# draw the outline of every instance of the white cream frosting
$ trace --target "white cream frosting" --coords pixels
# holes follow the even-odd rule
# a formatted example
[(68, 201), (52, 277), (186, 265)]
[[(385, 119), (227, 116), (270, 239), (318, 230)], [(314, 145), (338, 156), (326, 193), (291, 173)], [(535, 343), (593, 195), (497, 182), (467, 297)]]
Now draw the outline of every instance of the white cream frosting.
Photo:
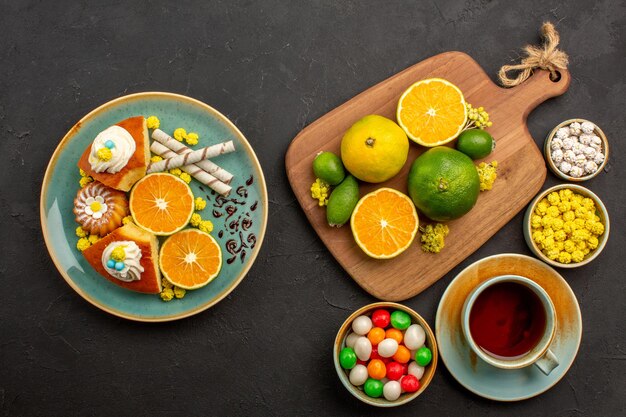
[[(140, 263), (142, 255), (141, 250), (135, 242), (131, 241), (114, 241), (107, 246), (103, 252), (101, 260), (104, 268), (110, 275), (122, 281), (127, 282), (137, 281), (141, 279), (141, 274), (144, 270)], [(111, 254), (116, 247), (122, 246), (125, 252), (124, 267), (123, 269), (119, 271), (114, 268), (108, 268), (107, 263), (111, 258)]]
[[(136, 144), (131, 134), (125, 129), (117, 125), (113, 125), (98, 134), (92, 143), (91, 150), (88, 160), (93, 170), (98, 173), (107, 171), (106, 172), (114, 174), (124, 168), (136, 150)], [(112, 155), (110, 160), (105, 161), (98, 158), (97, 153), (100, 149), (105, 148), (108, 140), (113, 141), (114, 147), (110, 149)]]

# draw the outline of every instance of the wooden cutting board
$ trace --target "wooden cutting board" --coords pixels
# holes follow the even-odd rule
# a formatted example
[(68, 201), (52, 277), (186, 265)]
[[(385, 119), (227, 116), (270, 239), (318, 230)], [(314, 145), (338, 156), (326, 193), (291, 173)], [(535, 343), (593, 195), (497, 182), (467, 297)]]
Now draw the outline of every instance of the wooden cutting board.
[[(523, 208), (542, 187), (546, 175), (545, 162), (526, 126), (527, 116), (534, 108), (547, 99), (563, 94), (569, 86), (570, 75), (565, 69), (557, 82), (550, 81), (548, 71), (538, 70), (521, 85), (506, 90), (494, 84), (480, 66), (468, 55), (458, 52), (448, 52), (427, 59), (372, 87), (322, 117), (301, 131), (292, 142), (286, 154), (286, 169), (291, 186), (302, 208), (313, 227), (332, 254), (353, 279), (370, 294), (382, 300), (397, 301), (415, 296), (444, 275), (482, 245)], [(493, 124), (489, 131), (496, 140), (496, 150), (484, 160), (498, 160), (498, 178), (492, 190), (481, 192), (476, 205), (466, 216), (448, 223), (450, 229), (445, 248), (438, 254), (425, 253), (420, 249), (419, 234), (412, 245), (398, 257), (388, 260), (369, 259), (355, 243), (348, 224), (339, 229), (328, 227), (324, 211), (310, 195), (310, 186), (316, 180), (312, 170), (312, 160), (320, 151), (331, 151), (339, 155), (341, 140), (345, 131), (360, 118), (369, 114), (379, 114), (394, 120), (397, 103), (401, 94), (414, 82), (431, 77), (448, 79), (462, 90), (467, 101), (476, 107), (482, 106), (488, 111)], [(360, 184), (360, 196), (384, 186), (408, 193), (406, 181), (410, 165), (425, 148), (412, 143), (406, 165), (398, 175), (383, 184)], [(420, 214), (420, 224), (428, 220)]]

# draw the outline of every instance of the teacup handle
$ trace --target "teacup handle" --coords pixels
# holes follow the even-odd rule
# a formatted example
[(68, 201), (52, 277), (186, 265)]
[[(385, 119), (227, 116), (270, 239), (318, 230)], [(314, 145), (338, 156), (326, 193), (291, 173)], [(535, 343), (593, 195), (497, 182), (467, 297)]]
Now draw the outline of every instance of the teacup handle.
[(545, 354), (534, 363), (545, 375), (549, 375), (559, 364), (558, 360), (555, 354), (549, 349), (548, 349)]

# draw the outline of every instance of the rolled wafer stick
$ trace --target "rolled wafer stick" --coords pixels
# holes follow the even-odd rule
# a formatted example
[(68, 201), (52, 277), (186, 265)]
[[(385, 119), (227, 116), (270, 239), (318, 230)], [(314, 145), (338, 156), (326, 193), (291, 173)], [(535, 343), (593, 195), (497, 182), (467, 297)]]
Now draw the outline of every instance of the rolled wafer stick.
[(235, 150), (233, 141), (229, 141), (200, 149), (184, 154), (178, 154), (174, 157), (162, 160), (154, 163), (150, 163), (147, 168), (147, 173), (162, 172), (171, 169), (193, 164), (197, 162), (223, 154), (233, 152)]
[[(160, 129), (155, 129), (152, 134), (152, 138), (176, 153), (181, 154), (185, 154), (194, 151), (187, 146), (173, 138)], [(212, 175), (224, 183), (229, 184), (232, 180), (234, 176), (231, 173), (209, 160), (203, 160), (194, 164), (208, 173)]]
[[(224, 196), (228, 196), (233, 187), (224, 183), (210, 174), (193, 164), (180, 167), (181, 170), (187, 173), (219, 194)], [(165, 146), (158, 142), (153, 142), (150, 148), (153, 153), (165, 158), (171, 158), (177, 156), (177, 154)]]

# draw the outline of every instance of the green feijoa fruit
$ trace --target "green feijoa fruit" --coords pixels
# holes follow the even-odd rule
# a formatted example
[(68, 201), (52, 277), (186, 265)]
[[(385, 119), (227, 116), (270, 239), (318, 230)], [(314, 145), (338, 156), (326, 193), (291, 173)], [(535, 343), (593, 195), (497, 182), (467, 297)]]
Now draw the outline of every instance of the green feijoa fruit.
[(457, 150), (465, 154), (474, 160), (483, 158), (489, 155), (495, 148), (495, 142), (492, 136), (486, 131), (478, 129), (470, 129), (461, 133), (458, 138), (456, 146)]
[(359, 190), (357, 180), (349, 174), (340, 184), (333, 189), (329, 198), (327, 206), (327, 220), (330, 226), (335, 226), (340, 227), (348, 222), (355, 207), (359, 199)]
[(338, 156), (331, 152), (327, 152), (322, 152), (316, 156), (313, 162), (313, 169), (315, 176), (323, 180), (331, 185), (338, 185), (345, 179), (345, 171), (341, 160)]

